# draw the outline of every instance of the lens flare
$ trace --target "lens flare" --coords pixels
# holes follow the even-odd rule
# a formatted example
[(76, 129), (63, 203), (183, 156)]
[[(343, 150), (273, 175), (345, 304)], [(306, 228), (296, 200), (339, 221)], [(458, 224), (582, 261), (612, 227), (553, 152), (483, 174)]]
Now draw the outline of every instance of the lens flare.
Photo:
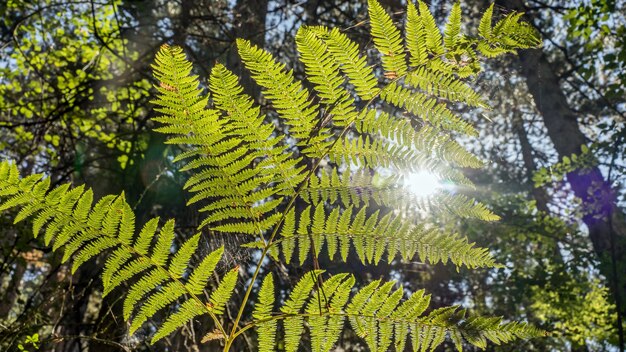
[(422, 170), (417, 172), (406, 175), (404, 180), (404, 184), (407, 188), (409, 190), (417, 196), (422, 197), (426, 197), (435, 193), (439, 190), (443, 188), (444, 186), (437, 177), (433, 174)]

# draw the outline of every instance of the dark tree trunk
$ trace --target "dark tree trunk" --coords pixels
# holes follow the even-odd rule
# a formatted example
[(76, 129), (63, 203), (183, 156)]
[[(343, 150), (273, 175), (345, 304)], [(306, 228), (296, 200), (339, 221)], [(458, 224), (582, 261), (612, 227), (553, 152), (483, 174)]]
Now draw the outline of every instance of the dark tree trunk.
[(532, 183), (532, 176), (535, 171), (537, 171), (537, 167), (534, 159), (532, 146), (528, 138), (527, 132), (524, 127), (522, 118), (520, 113), (516, 111), (513, 118), (513, 127), (518, 136), (520, 144), (523, 159), (526, 170), (527, 181), (532, 189), (531, 193), (536, 202), (536, 206), (538, 210), (546, 213), (550, 212), (547, 205), (550, 199), (545, 189), (536, 187)]
[(234, 26), (231, 38), (233, 42), (231, 47), (227, 54), (227, 59), (226, 66), (234, 73), (240, 77), (240, 81), (246, 91), (254, 97), (258, 97), (260, 93), (259, 87), (253, 84), (252, 80), (248, 74), (243, 74), (243, 67), (237, 52), (235, 40), (239, 38), (250, 40), (252, 44), (256, 45), (260, 47), (264, 47), (266, 30), (265, 26), (268, 8), (268, 0), (238, 0), (234, 8)]

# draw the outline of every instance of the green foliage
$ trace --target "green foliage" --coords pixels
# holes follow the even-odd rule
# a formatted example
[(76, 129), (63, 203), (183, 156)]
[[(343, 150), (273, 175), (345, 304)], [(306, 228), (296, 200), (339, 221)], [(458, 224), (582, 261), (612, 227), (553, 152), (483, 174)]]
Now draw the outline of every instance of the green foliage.
[(28, 346), (29, 345), (30, 345), (37, 350), (39, 349), (39, 334), (37, 333), (32, 334), (34, 335), (26, 336), (26, 337), (24, 341), (17, 346), (19, 351), (29, 351)]
[[(143, 110), (132, 103), (148, 98), (151, 83), (144, 77), (135, 77), (129, 73), (127, 60), (137, 60), (141, 57), (119, 34), (120, 20), (116, 9), (121, 5), (119, 0), (95, 3), (90, 6), (73, 2), (49, 1), (11, 1), (4, 1), (0, 6), (3, 16), (2, 34), (6, 44), (0, 49), (4, 64), (0, 68), (0, 103), (2, 135), (0, 142), (0, 150), (9, 155), (15, 151), (22, 155), (44, 157), (53, 166), (60, 166), (69, 153), (76, 153), (76, 172), (81, 173), (81, 164), (91, 153), (85, 146), (101, 148), (111, 155), (111, 162), (123, 169), (133, 163), (132, 153), (139, 145), (124, 133), (138, 127), (135, 115)], [(39, 124), (46, 120), (47, 128), (39, 136), (26, 126)], [(43, 138), (36, 146), (32, 144), (33, 138)], [(126, 85), (127, 89), (117, 89), (120, 83)], [(68, 138), (77, 142), (68, 144)]]
[(563, 180), (568, 173), (576, 172), (585, 173), (593, 167), (597, 165), (597, 161), (594, 152), (585, 145), (583, 146), (580, 154), (573, 154), (569, 157), (565, 156), (561, 161), (549, 167), (545, 167), (538, 170), (533, 174), (533, 181), (536, 187), (541, 187), (553, 182), (559, 182)]
[[(466, 311), (455, 306), (436, 309), (426, 313), (430, 304), (430, 295), (426, 295), (423, 290), (408, 295), (401, 287), (393, 289), (395, 282), (374, 281), (357, 291), (352, 291), (355, 281), (353, 275), (343, 274), (332, 276), (314, 291), (309, 293), (315, 282), (318, 273), (310, 273), (304, 275), (292, 292), (285, 306), (281, 309), (284, 314), (275, 318), (284, 320), (287, 351), (295, 351), (298, 347), (300, 336), (303, 332), (303, 321), (307, 322), (313, 351), (329, 351), (338, 337), (345, 320), (358, 335), (363, 338), (371, 351), (387, 351), (393, 346), (396, 351), (403, 351), (409, 339), (413, 351), (431, 351), (438, 347), (448, 334), (454, 339), (459, 338), (457, 346), (460, 347), (460, 337), (479, 348), (485, 348), (488, 340), (497, 344), (509, 342), (515, 339), (542, 335), (543, 331), (523, 323), (503, 323), (501, 317), (470, 317)], [(295, 316), (307, 300), (306, 316)]]
[[(76, 271), (79, 266), (106, 250), (111, 252), (102, 275), (105, 296), (132, 278), (138, 278), (128, 291), (123, 306), (124, 318), (132, 321), (130, 332), (136, 331), (148, 318), (167, 306), (180, 307), (157, 331), (152, 341), (156, 341), (182, 326), (199, 314), (220, 315), (234, 288), (237, 278), (238, 267), (225, 276), (217, 288), (211, 294), (210, 305), (203, 304), (199, 297), (222, 254), (223, 247), (210, 254), (195, 268), (189, 266), (190, 257), (197, 251), (199, 235), (192, 236), (172, 255), (171, 250), (175, 234), (173, 220), (166, 222), (157, 233), (158, 219), (149, 220), (136, 237), (134, 215), (123, 194), (119, 196), (106, 196), (92, 206), (93, 196), (91, 189), (85, 191), (82, 186), (70, 189), (68, 184), (50, 190), (50, 181), (42, 175), (32, 175), (21, 179), (16, 165), (5, 162), (0, 163), (0, 197), (7, 198), (0, 206), (0, 211), (16, 208), (20, 209), (15, 218), (16, 223), (28, 217), (33, 217), (33, 232), (36, 238), (41, 229), (45, 228), (44, 240), (47, 245), (53, 242), (53, 251), (63, 250), (63, 262), (73, 257), (72, 273)], [(182, 279), (186, 272), (189, 276), (188, 280)]]
[[(482, 98), (467, 84), (465, 78), (479, 72), (480, 55), (494, 56), (537, 45), (539, 40), (517, 14), (510, 14), (491, 27), (491, 7), (478, 28), (482, 38), (470, 38), (461, 32), (461, 7), (455, 4), (443, 36), (425, 2), (408, 5), (405, 44), (401, 33), (378, 1), (368, 1), (372, 40), (380, 56), (383, 75), (379, 80), (356, 44), (340, 31), (323, 27), (301, 27), (295, 41), (309, 82), (302, 82), (271, 54), (245, 40), (236, 41), (241, 60), (273, 109), (271, 115), (283, 129), (279, 130), (244, 91), (235, 75), (219, 63), (211, 71), (206, 94), (181, 48), (163, 45), (152, 66), (157, 80), (155, 131), (168, 135), (167, 143), (178, 146), (181, 151), (174, 159), (189, 176), (185, 186), (193, 195), (188, 203), (201, 203), (204, 218), (199, 228), (215, 235), (245, 234), (252, 240), (246, 246), (261, 249), (261, 256), (229, 333), (220, 320), (237, 284), (239, 266), (225, 273), (212, 293), (202, 294), (224, 251), (219, 247), (191, 266), (202, 232), (172, 248), (176, 236), (174, 221), (149, 220), (137, 231), (133, 212), (123, 196), (105, 196), (93, 206), (92, 190), (64, 185), (50, 190), (50, 180), (37, 175), (20, 178), (16, 166), (7, 162), (0, 163), (0, 211), (19, 207), (16, 222), (32, 216), (35, 237), (45, 227), (44, 242), (64, 251), (63, 261), (74, 258), (73, 270), (105, 250), (110, 252), (102, 276), (105, 296), (126, 281), (132, 281), (124, 302), (124, 319), (131, 320), (130, 333), (136, 332), (148, 319), (167, 306), (175, 309), (153, 334), (153, 344), (200, 315), (209, 315), (217, 327), (204, 340), (223, 339), (227, 351), (235, 338), (253, 326), (257, 331), (260, 351), (273, 351), (278, 338), (284, 340), (285, 351), (298, 351), (302, 334), (308, 330), (313, 351), (330, 351), (334, 346), (346, 322), (372, 351), (403, 350), (409, 338), (414, 351), (433, 351), (448, 335), (460, 349), (463, 341), (484, 349), (488, 340), (496, 344), (542, 335), (542, 331), (521, 323), (502, 323), (501, 318), (469, 316), (457, 306), (429, 309), (430, 296), (421, 291), (410, 294), (391, 282), (374, 281), (359, 289), (353, 276), (345, 273), (324, 278), (323, 270), (312, 270), (300, 279), (277, 312), (273, 276), (267, 274), (259, 288), (251, 322), (243, 327), (239, 325), (267, 256), (280, 261), (279, 251), (288, 263), (296, 251), (301, 266), (310, 258), (317, 259), (325, 245), (329, 258), (347, 261), (352, 250), (364, 264), (377, 264), (383, 259), (421, 260), (432, 264), (452, 262), (458, 267), (496, 267), (490, 252), (419, 218), (415, 209), (442, 211), (463, 217), (492, 221), (499, 219), (487, 207), (461, 194), (443, 191), (428, 200), (409, 195), (400, 182), (408, 172), (427, 169), (442, 179), (467, 187), (473, 186), (458, 168), (479, 168), (483, 163), (453, 140), (452, 135), (476, 136), (475, 128), (454, 113), (451, 104), (487, 107)], [(283, 323), (284, 336), (278, 337), (278, 320)]]

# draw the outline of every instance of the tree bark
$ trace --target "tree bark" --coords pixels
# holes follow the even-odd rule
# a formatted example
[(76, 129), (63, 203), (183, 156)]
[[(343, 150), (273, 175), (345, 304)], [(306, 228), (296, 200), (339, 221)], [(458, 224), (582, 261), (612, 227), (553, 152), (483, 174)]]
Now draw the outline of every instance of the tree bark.
[[(625, 315), (626, 278), (624, 274), (626, 270), (626, 225), (622, 211), (617, 206), (616, 197), (608, 180), (605, 179), (598, 166), (586, 171), (575, 171), (567, 174), (567, 179), (575, 195), (582, 200), (584, 211), (582, 219), (587, 227), (594, 251), (601, 263), (600, 272), (607, 278), (621, 317)], [(563, 157), (581, 153), (581, 146), (588, 144), (588, 140), (581, 130), (576, 112), (571, 107), (561, 86), (558, 78), (542, 49), (521, 50), (519, 56), (522, 75), (534, 100), (536, 107), (542, 116), (548, 134), (559, 156)], [(525, 8), (523, 0), (500, 0), (501, 5), (509, 9), (523, 12)], [(620, 343), (623, 347), (623, 336), (620, 336)], [(532, 18), (528, 18), (532, 24)]]
[(520, 144), (523, 159), (526, 170), (527, 181), (532, 189), (531, 193), (536, 202), (536, 206), (538, 210), (547, 214), (549, 213), (548, 204), (550, 198), (545, 189), (541, 187), (534, 187), (532, 180), (532, 174), (538, 170), (534, 159), (532, 146), (528, 138), (527, 132), (524, 127), (522, 118), (520, 112), (515, 110), (513, 120), (513, 127), (518, 137)]
[(226, 66), (234, 73), (240, 77), (240, 81), (247, 93), (256, 98), (260, 96), (260, 89), (247, 74), (242, 74), (244, 70), (237, 51), (235, 40), (239, 38), (250, 40), (251, 43), (260, 47), (264, 47), (266, 29), (265, 25), (267, 16), (268, 4), (268, 0), (238, 0), (234, 8), (234, 26), (231, 38), (233, 42), (230, 49), (227, 54), (227, 59)]

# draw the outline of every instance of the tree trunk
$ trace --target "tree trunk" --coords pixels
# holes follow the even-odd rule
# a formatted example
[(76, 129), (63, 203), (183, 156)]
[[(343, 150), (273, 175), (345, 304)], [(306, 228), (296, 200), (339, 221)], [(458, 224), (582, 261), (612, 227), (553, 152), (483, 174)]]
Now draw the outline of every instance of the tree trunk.
[[(567, 174), (567, 179), (575, 195), (582, 200), (584, 210), (583, 221), (588, 228), (589, 235), (593, 248), (601, 263), (600, 270), (610, 284), (620, 316), (625, 315), (626, 278), (624, 274), (626, 270), (626, 225), (623, 214), (616, 204), (616, 197), (609, 183), (603, 176), (599, 168), (595, 167), (587, 171), (575, 171)], [(560, 157), (580, 154), (582, 146), (588, 144), (588, 140), (581, 131), (577, 115), (567, 101), (564, 91), (561, 89), (559, 80), (542, 49), (520, 50), (521, 75), (526, 79), (528, 88), (543, 119), (548, 135)], [(512, 10), (525, 11), (523, 0), (500, 0), (501, 5)], [(623, 347), (623, 337), (620, 329), (620, 343)]]
[(532, 180), (532, 174), (538, 170), (534, 159), (532, 146), (528, 138), (527, 132), (524, 127), (522, 117), (520, 111), (515, 111), (513, 118), (513, 127), (518, 137), (520, 144), (523, 159), (526, 170), (527, 181), (532, 189), (531, 193), (536, 202), (536, 206), (538, 210), (547, 214), (550, 212), (547, 205), (550, 199), (545, 189), (541, 187), (534, 187)]
[(243, 66), (238, 56), (235, 39), (240, 38), (250, 40), (252, 44), (256, 45), (262, 48), (265, 43), (266, 26), (265, 28), (268, 6), (268, 0), (238, 0), (234, 8), (234, 26), (231, 38), (233, 42), (230, 49), (227, 54), (227, 59), (226, 66), (234, 73), (240, 77), (240, 81), (247, 93), (256, 98), (260, 96), (260, 90), (258, 86), (254, 84), (252, 80), (248, 74), (243, 74)]

